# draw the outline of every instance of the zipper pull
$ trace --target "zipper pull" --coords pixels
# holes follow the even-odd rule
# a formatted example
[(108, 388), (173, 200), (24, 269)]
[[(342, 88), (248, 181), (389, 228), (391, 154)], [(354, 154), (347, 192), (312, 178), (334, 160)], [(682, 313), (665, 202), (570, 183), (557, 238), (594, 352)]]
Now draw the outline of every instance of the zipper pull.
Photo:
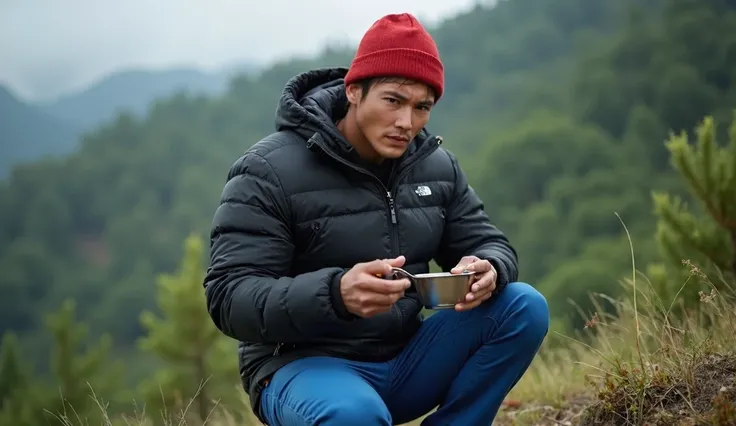
[(387, 192), (387, 196), (389, 203), (390, 211), (392, 224), (397, 224), (397, 219), (394, 201), (390, 191)]
[(279, 355), (280, 348), (283, 346), (283, 343), (278, 343), (273, 353), (273, 356), (275, 356)]

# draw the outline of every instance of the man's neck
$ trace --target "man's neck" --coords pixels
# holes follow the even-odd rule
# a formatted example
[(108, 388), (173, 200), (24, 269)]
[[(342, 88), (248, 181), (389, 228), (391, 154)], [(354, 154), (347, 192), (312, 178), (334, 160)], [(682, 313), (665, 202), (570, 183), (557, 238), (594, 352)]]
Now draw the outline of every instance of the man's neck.
[(337, 128), (352, 146), (361, 158), (364, 161), (375, 164), (381, 164), (384, 159), (377, 154), (372, 148), (369, 141), (365, 137), (358, 127), (354, 114), (354, 110), (350, 109), (344, 118), (337, 123)]

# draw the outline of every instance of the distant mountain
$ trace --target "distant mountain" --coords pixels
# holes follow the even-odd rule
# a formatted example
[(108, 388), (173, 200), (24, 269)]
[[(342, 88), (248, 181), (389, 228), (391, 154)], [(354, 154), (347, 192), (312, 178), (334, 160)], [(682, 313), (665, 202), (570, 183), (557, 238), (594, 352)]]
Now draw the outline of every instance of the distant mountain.
[(217, 72), (208, 73), (195, 69), (171, 69), (158, 71), (140, 70), (121, 71), (107, 76), (98, 82), (80, 91), (66, 95), (48, 103), (30, 104), (21, 100), (4, 87), (0, 86), (0, 179), (4, 179), (13, 164), (28, 160), (34, 160), (47, 155), (67, 154), (74, 149), (80, 136), (115, 118), (118, 113), (124, 111), (139, 116), (145, 115), (152, 102), (158, 99), (167, 98), (179, 92), (215, 96), (226, 90), (231, 79), (237, 75), (256, 71), (259, 66), (249, 62), (244, 62), (231, 65)]
[(208, 73), (195, 69), (169, 69), (160, 71), (138, 70), (122, 71), (109, 75), (85, 90), (61, 97), (50, 103), (41, 105), (44, 110), (53, 116), (74, 124), (84, 129), (92, 129), (103, 123), (110, 121), (122, 110), (139, 116), (145, 114), (152, 101), (159, 98), (165, 98), (182, 91), (194, 94), (217, 95), (225, 90), (233, 72), (229, 70), (224, 72)]
[(0, 178), (6, 178), (12, 165), (21, 162), (36, 160), (47, 155), (54, 155), (66, 153), (72, 150), (76, 144), (81, 128), (52, 116), (35, 106), (27, 104), (20, 100), (7, 88), (0, 85)]

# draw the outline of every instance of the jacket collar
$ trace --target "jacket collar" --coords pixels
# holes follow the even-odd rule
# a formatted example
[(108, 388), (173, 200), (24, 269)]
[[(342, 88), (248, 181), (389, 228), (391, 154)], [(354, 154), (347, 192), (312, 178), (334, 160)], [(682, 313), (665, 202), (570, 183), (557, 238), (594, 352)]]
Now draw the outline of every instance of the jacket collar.
[[(354, 152), (353, 148), (336, 127), (336, 122), (346, 114), (348, 102), (345, 93), (344, 77), (349, 69), (341, 67), (311, 70), (297, 75), (288, 80), (281, 94), (276, 111), (275, 126), (277, 131), (290, 130), (299, 134), (306, 140), (308, 145), (314, 143), (348, 161), (353, 158)], [(402, 160), (406, 160), (413, 155), (433, 137), (423, 128), (410, 144)]]

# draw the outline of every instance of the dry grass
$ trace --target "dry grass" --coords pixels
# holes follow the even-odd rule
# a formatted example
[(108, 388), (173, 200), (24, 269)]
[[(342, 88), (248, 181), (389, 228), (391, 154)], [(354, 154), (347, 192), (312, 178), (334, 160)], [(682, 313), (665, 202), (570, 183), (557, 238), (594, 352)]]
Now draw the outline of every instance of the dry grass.
[[(639, 306), (634, 310), (633, 295), (634, 282), (629, 280), (632, 296), (620, 301), (613, 301), (602, 295), (596, 295), (599, 311), (588, 322), (582, 336), (565, 338), (570, 344), (553, 348), (545, 347), (522, 379), (510, 394), (494, 424), (499, 425), (731, 425), (736, 424), (736, 311), (733, 297), (713, 290), (710, 294), (701, 293), (700, 307), (689, 311), (663, 304), (649, 292), (637, 289)], [(215, 426), (234, 426), (239, 423), (224, 410), (215, 409), (205, 423), (187, 418), (188, 407), (183, 407), (178, 413), (162, 413), (166, 426), (188, 426), (205, 424)], [(116, 419), (104, 418), (104, 426), (150, 426), (153, 422), (142, 412), (129, 417)], [(64, 426), (86, 424), (73, 415), (57, 416)], [(603, 302), (617, 306), (614, 314), (603, 314)], [(693, 278), (708, 282), (696, 267), (692, 267)], [(245, 401), (242, 412), (251, 411)], [(105, 412), (105, 404), (99, 403), (100, 411)], [(260, 424), (252, 417), (250, 425)], [(420, 425), (420, 419), (409, 425)]]
[(629, 296), (620, 301), (613, 301), (603, 295), (595, 295), (595, 300), (616, 306), (614, 314), (603, 314), (602, 303), (597, 303), (597, 313), (587, 322), (585, 333), (589, 338), (568, 338), (570, 345), (543, 352), (509, 396), (510, 407), (504, 408), (494, 424), (567, 425), (736, 425), (736, 304), (736, 292), (724, 281), (720, 292), (697, 267), (688, 262), (683, 263), (690, 268), (689, 284), (704, 283), (712, 289), (710, 293), (700, 292), (700, 305), (689, 309), (665, 303), (656, 297), (646, 281), (643, 289), (638, 287), (634, 276), (626, 282)]
[[(639, 276), (644, 285), (637, 285), (637, 273), (624, 282), (629, 296), (615, 301), (601, 294), (592, 296), (597, 310), (580, 335), (573, 337), (557, 334), (567, 345), (545, 346), (528, 371), (509, 395), (493, 425), (736, 425), (736, 293), (727, 286), (728, 294), (718, 290), (694, 265), (684, 262), (690, 269), (690, 284), (697, 282), (709, 284), (713, 291), (701, 294), (699, 306), (690, 310), (656, 298), (647, 281)], [(242, 425), (225, 411), (216, 408), (205, 423), (187, 418), (187, 406), (175, 414), (163, 413), (166, 426), (189, 426), (196, 425), (229, 426)], [(144, 412), (130, 418), (104, 419), (104, 426), (138, 425), (148, 426), (152, 424)], [(64, 426), (86, 424), (71, 416), (58, 416)], [(615, 306), (614, 313), (606, 313), (602, 305)], [(245, 401), (243, 407), (234, 411), (251, 412)], [(249, 424), (259, 425), (252, 416)], [(100, 410), (105, 413), (105, 406), (99, 403)], [(408, 425), (420, 425), (420, 419)]]
[[(613, 300), (602, 294), (591, 295), (598, 311), (586, 322), (584, 335), (577, 338), (565, 337), (571, 344), (541, 352), (526, 374), (512, 391), (506, 405), (494, 423), (501, 425), (736, 425), (736, 291), (722, 278), (717, 286), (690, 261), (682, 261), (690, 273), (677, 294), (687, 285), (704, 285), (712, 290), (707, 294), (700, 291), (700, 306), (685, 308), (688, 303), (676, 297), (671, 303), (658, 298), (650, 282), (637, 273), (631, 239), (632, 277), (624, 281), (625, 297), (621, 300)], [(615, 307), (613, 314), (606, 314), (603, 304)]]

